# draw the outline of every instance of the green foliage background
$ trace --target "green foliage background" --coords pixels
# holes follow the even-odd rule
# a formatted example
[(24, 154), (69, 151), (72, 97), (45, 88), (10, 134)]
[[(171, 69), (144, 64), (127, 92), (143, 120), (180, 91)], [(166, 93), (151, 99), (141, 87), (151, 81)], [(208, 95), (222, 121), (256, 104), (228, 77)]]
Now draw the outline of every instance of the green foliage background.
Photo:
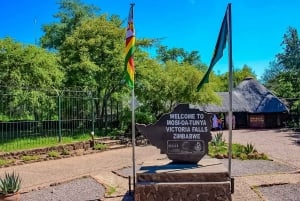
[[(6, 86), (5, 90), (0, 93), (2, 104), (7, 105), (6, 110), (13, 111), (16, 119), (38, 119), (42, 111), (35, 111), (35, 115), (23, 113), (18, 115), (19, 104), (26, 102), (26, 110), (30, 111), (38, 105), (41, 110), (51, 110), (54, 104), (52, 100), (47, 99), (47, 95), (43, 90), (79, 87), (83, 89), (90, 89), (96, 92), (96, 97), (94, 101), (99, 118), (103, 119), (107, 114), (108, 100), (113, 99), (123, 103), (123, 108), (128, 107), (128, 101), (130, 94), (129, 88), (124, 84), (124, 54), (125, 20), (114, 14), (102, 14), (99, 8), (92, 5), (84, 4), (78, 0), (59, 0), (59, 12), (54, 14), (54, 22), (42, 26), (44, 34), (40, 39), (40, 45), (27, 45), (17, 42), (10, 38), (0, 39), (0, 86)], [(197, 85), (207, 69), (207, 65), (202, 63), (200, 54), (196, 51), (189, 52), (180, 47), (170, 48), (162, 44), (164, 39), (156, 38), (137, 38), (135, 57), (136, 79), (135, 92), (140, 105), (140, 111), (145, 112), (144, 119), (148, 121), (148, 113), (157, 118), (163, 113), (167, 112), (177, 104), (186, 102), (196, 104), (221, 103), (215, 92), (228, 91), (228, 73), (220, 74), (211, 73), (210, 78), (211, 82), (198, 92), (196, 92)], [(297, 99), (294, 107), (299, 107), (300, 87), (300, 62), (299, 37), (296, 29), (290, 27), (284, 35), (282, 44), (283, 52), (278, 54), (265, 73), (263, 79), (265, 85), (280, 97), (291, 97)], [(236, 85), (246, 77), (256, 77), (255, 72), (246, 64), (241, 67), (234, 67), (234, 84)], [(24, 88), (36, 88), (41, 89), (30, 96)], [(8, 99), (2, 94), (16, 93), (13, 99)], [(149, 53), (149, 48), (156, 50), (156, 54), (153, 58)], [(2, 112), (1, 116), (5, 119), (6, 112)]]

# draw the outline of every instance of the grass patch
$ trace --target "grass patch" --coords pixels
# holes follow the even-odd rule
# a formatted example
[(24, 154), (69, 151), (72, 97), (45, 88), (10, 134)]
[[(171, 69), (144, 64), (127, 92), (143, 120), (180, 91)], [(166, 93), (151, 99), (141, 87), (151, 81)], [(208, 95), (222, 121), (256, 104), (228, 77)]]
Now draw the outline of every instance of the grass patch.
[(107, 194), (110, 196), (114, 193), (116, 192), (117, 188), (118, 187), (110, 186), (108, 188)]
[(12, 152), (21, 150), (36, 149), (34, 148), (50, 147), (55, 146), (61, 144), (72, 143), (81, 141), (85, 141), (90, 139), (90, 136), (86, 134), (82, 134), (80, 135), (68, 136), (64, 136), (61, 138), (62, 142), (59, 142), (59, 138), (56, 136), (45, 136), (31, 137), (21, 138), (15, 139), (0, 143), (0, 152)]
[(0, 167), (3, 166), (10, 164), (14, 162), (14, 160), (2, 159), (0, 159)]
[[(89, 132), (73, 132), (62, 130), (61, 142), (59, 142), (59, 137), (58, 133), (54, 132), (48, 133), (39, 133), (35, 136), (32, 135), (32, 133), (22, 133), (21, 137), (13, 139), (8, 139), (6, 138), (0, 139), (0, 152), (11, 152), (27, 150), (39, 148), (50, 147), (66, 144), (85, 141), (91, 140), (91, 136)], [(95, 130), (95, 137), (113, 136), (118, 136), (125, 132), (118, 129), (113, 129), (107, 128), (109, 129), (99, 129)], [(61, 155), (67, 155), (68, 151)]]
[(70, 151), (66, 148), (64, 147), (61, 153), (61, 155), (70, 155)]
[(56, 158), (60, 156), (60, 153), (57, 151), (53, 150), (53, 151), (48, 152), (48, 156), (51, 157), (52, 157)]
[(99, 144), (95, 144), (94, 147), (95, 150), (106, 150), (108, 148), (106, 144), (98, 143)]
[(20, 158), (24, 161), (34, 161), (40, 159), (40, 156), (36, 155), (25, 155)]

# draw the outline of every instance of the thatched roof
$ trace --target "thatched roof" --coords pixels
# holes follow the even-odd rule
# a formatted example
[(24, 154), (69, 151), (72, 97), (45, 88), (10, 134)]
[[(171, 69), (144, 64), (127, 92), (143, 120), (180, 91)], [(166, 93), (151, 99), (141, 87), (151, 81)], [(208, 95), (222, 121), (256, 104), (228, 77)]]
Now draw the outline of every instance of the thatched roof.
[[(256, 80), (252, 78), (247, 78), (241, 82), (234, 90), (233, 88), (232, 97), (232, 108), (233, 112), (263, 113), (287, 112), (288, 112), (288, 109), (284, 103)], [(220, 92), (216, 93), (221, 97), (222, 101), (221, 105), (212, 105), (200, 106), (200, 109), (209, 112), (215, 112), (213, 113), (222, 112), (229, 112), (229, 92)]]

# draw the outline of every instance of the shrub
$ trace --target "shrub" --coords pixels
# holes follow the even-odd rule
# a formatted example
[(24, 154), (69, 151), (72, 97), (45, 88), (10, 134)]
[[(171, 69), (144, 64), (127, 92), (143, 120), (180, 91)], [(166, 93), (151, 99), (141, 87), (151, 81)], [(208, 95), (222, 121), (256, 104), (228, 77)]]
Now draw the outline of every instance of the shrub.
[(253, 144), (251, 143), (247, 143), (247, 144), (244, 148), (244, 153), (248, 155), (253, 153), (256, 152), (256, 151)]
[(106, 144), (98, 143), (100, 144), (95, 144), (94, 147), (95, 150), (106, 150), (107, 149), (107, 145)]
[(269, 160), (268, 156), (264, 153), (259, 154), (261, 155), (261, 158), (259, 159), (265, 160)]
[(70, 155), (70, 152), (67, 148), (63, 147), (63, 149), (61, 153), (61, 155)]
[(111, 195), (117, 191), (116, 187), (112, 186), (109, 186), (108, 193), (108, 195)]
[(208, 155), (212, 157), (216, 157), (216, 155), (220, 155), (227, 154), (228, 150), (226, 146), (224, 145), (225, 146), (216, 145), (212, 145), (212, 143), (209, 143), (209, 151)]
[[(251, 159), (268, 160), (268, 156), (263, 153), (261, 154), (256, 151), (253, 144), (249, 143), (245, 146), (240, 144), (233, 143), (235, 144), (232, 144), (232, 158), (237, 158), (243, 160)], [(215, 158), (227, 158), (228, 156), (228, 145), (222, 140), (221, 134), (217, 135), (216, 135), (214, 139), (209, 143), (209, 150), (208, 155)]]
[(240, 154), (244, 152), (244, 146), (240, 144), (232, 144), (232, 151), (238, 158)]
[(225, 140), (223, 138), (223, 132), (217, 132), (215, 136), (213, 138), (211, 142), (211, 145), (214, 146), (222, 146), (226, 145)]
[(3, 166), (7, 165), (8, 164), (12, 163), (12, 161), (10, 160), (4, 159), (0, 159), (0, 167)]
[(27, 161), (38, 160), (40, 157), (36, 155), (25, 155), (20, 158), (24, 161)]
[(19, 191), (21, 186), (21, 181), (22, 181), (18, 174), (17, 174), (14, 172), (10, 173), (5, 173), (5, 174), (4, 178), (0, 178), (0, 193), (3, 194), (10, 194), (15, 193)]
[[(137, 123), (144, 124), (148, 124), (153, 123), (156, 119), (154, 115), (150, 112), (149, 111), (145, 111), (145, 109), (141, 108), (137, 109), (139, 110), (136, 109), (135, 116), (135, 120)], [(132, 113), (130, 109), (128, 108), (127, 108), (122, 111), (121, 122), (121, 126), (122, 130), (126, 130), (131, 129), (131, 119)]]
[(52, 157), (56, 158), (60, 156), (60, 153), (54, 150), (53, 150), (49, 152), (48, 151), (48, 156), (51, 157)]
[(240, 159), (243, 160), (247, 160), (248, 159), (248, 155), (244, 153), (241, 153), (239, 156)]

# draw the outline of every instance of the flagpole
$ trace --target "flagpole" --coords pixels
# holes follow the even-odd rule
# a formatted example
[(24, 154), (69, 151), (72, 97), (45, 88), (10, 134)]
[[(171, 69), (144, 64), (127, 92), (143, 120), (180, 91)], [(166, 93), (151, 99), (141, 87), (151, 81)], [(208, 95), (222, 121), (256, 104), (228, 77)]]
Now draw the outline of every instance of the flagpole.
[[(134, 83), (133, 81), (132, 96), (132, 128), (132, 165), (133, 183), (133, 190), (135, 193), (136, 177), (136, 171), (135, 152), (135, 99), (134, 101), (135, 94), (134, 87)], [(130, 6), (132, 9), (132, 20), (134, 15), (133, 8), (135, 4), (133, 3), (131, 3)], [(134, 71), (133, 73), (135, 73)]]
[[(134, 61), (135, 39), (135, 32), (133, 20), (133, 13), (134, 15), (133, 9), (135, 4), (131, 2), (128, 18), (128, 24), (126, 32), (125, 49), (125, 78), (127, 83), (131, 89), (132, 96), (131, 101), (131, 105), (132, 117), (131, 121), (132, 123), (131, 127), (132, 135), (132, 169), (133, 187), (133, 191), (135, 191), (136, 176), (135, 163), (135, 96), (134, 92), (135, 78), (134, 80), (135, 74)], [(131, 192), (131, 177), (129, 177), (129, 189)]]
[(229, 125), (229, 138), (228, 159), (229, 157), (228, 164), (228, 168), (229, 176), (231, 180), (231, 191), (233, 194), (233, 180), (231, 177), (232, 173), (231, 175), (232, 149), (232, 97), (233, 81), (233, 77), (232, 58), (232, 35), (231, 16), (231, 2), (230, 4), (229, 2), (227, 11), (228, 33), (228, 44), (229, 70)]
[(134, 87), (132, 90), (132, 163), (133, 179), (133, 189), (135, 192), (135, 185), (136, 181), (135, 176), (136, 172), (135, 167), (135, 106), (134, 95), (135, 97), (134, 92)]

